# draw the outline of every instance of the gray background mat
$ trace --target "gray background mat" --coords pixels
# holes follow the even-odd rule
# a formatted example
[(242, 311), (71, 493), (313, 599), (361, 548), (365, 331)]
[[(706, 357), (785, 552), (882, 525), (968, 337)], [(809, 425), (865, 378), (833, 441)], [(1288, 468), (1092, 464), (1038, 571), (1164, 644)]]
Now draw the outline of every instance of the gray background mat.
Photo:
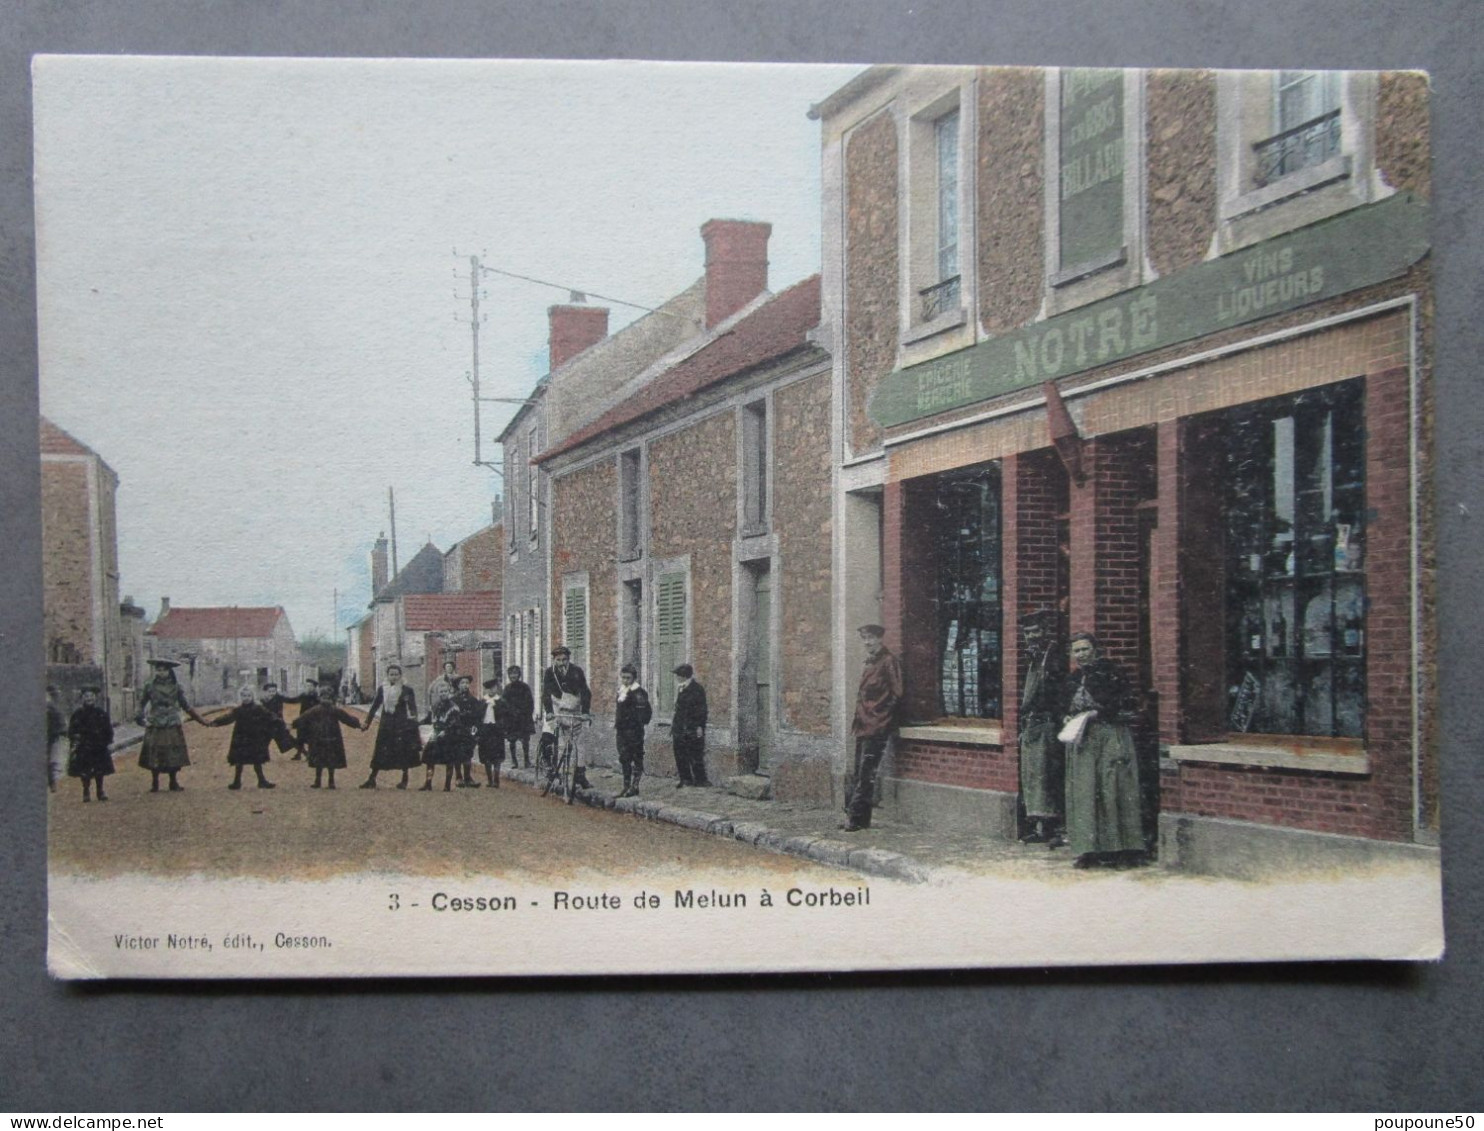
[[(0, 515), (0, 639), (14, 708), (0, 713), (0, 962), (0, 1110), (49, 1112), (290, 1109), (635, 1108), (1333, 1109), (1442, 1111), (1484, 1108), (1481, 897), (1480, 664), (1484, 501), (1479, 492), (1481, 401), (1474, 393), (1480, 346), (1480, 69), (1484, 7), (1475, 0), (1355, 2), (1136, 3), (1131, 0), (811, 3), (776, 0), (422, 4), (351, 2), (8, 0), (0, 14)], [(54, 985), (45, 976), (44, 796), (39, 786), (41, 636), (29, 61), (35, 52), (424, 56), (519, 56), (873, 62), (1423, 68), (1432, 71), (1437, 342), (1445, 891), (1448, 957), (1438, 966), (1362, 964), (795, 977), (428, 982)]]

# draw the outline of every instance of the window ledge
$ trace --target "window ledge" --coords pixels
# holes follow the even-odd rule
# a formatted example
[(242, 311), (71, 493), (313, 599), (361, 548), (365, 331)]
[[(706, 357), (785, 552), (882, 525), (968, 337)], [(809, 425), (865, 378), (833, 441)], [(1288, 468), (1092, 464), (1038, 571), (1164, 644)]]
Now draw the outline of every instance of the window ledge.
[(1052, 287), (1062, 287), (1114, 268), (1125, 266), (1128, 261), (1127, 247), (1123, 246), (1101, 258), (1059, 270), (1051, 275), (1049, 282)]
[(967, 320), (967, 312), (962, 306), (955, 310), (950, 310), (929, 321), (918, 324), (905, 332), (902, 337), (902, 345), (910, 345), (964, 325)]
[(1002, 746), (1002, 728), (997, 722), (983, 725), (930, 724), (901, 727), (898, 732), (899, 737), (918, 741), (945, 742), (963, 745), (988, 746)]
[(1274, 747), (1254, 744), (1210, 743), (1190, 745), (1173, 745), (1168, 748), (1170, 758), (1176, 762), (1198, 762), (1295, 770), (1322, 773), (1366, 774), (1370, 773), (1368, 756), (1362, 749), (1352, 753), (1340, 753), (1329, 750), (1308, 750), (1297, 747)]
[(1251, 213), (1276, 205), (1302, 194), (1331, 183), (1349, 178), (1352, 170), (1352, 157), (1348, 154), (1339, 154), (1316, 165), (1299, 170), (1261, 188), (1234, 197), (1222, 202), (1220, 209), (1220, 220), (1230, 221)]

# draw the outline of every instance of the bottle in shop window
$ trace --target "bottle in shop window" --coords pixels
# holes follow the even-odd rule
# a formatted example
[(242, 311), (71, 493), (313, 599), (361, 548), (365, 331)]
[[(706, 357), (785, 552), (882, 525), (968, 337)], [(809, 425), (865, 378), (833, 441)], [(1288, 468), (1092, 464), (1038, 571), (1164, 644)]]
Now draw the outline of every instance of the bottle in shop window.
[(1347, 606), (1342, 625), (1342, 645), (1345, 655), (1358, 656), (1362, 654), (1364, 639), (1363, 623), (1357, 603), (1353, 602)]
[(1286, 638), (1287, 628), (1286, 621), (1280, 608), (1276, 612), (1271, 625), (1271, 640), (1272, 656), (1277, 657), (1284, 657), (1286, 653), (1287, 642)]
[(1260, 656), (1262, 652), (1263, 640), (1263, 630), (1261, 618), (1249, 613), (1245, 619), (1245, 631), (1248, 642), (1248, 653), (1254, 656)]

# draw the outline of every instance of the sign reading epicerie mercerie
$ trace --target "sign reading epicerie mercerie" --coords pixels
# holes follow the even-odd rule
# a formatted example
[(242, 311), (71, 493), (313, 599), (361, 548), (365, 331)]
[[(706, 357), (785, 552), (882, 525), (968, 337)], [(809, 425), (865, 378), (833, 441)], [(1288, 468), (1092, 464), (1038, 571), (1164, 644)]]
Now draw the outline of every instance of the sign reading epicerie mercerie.
[(1399, 194), (1384, 201), (1262, 243), (1046, 321), (888, 375), (873, 396), (869, 412), (884, 427), (902, 424), (1340, 295), (1398, 276), (1429, 250), (1427, 206), (1408, 194)]

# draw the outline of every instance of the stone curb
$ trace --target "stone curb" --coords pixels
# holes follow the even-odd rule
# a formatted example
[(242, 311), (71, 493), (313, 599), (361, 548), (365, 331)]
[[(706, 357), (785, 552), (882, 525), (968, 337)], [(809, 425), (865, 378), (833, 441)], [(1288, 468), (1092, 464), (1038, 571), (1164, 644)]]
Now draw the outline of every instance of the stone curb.
[[(775, 829), (760, 821), (729, 818), (717, 813), (691, 809), (641, 797), (620, 799), (604, 790), (593, 788), (577, 790), (576, 800), (592, 808), (609, 809), (642, 819), (653, 820), (739, 841), (774, 853), (800, 857), (831, 866), (912, 883), (928, 882), (933, 872), (929, 866), (905, 854), (878, 848), (862, 848), (848, 842), (821, 836), (792, 833)], [(534, 770), (505, 768), (501, 776), (534, 789), (538, 787)]]

